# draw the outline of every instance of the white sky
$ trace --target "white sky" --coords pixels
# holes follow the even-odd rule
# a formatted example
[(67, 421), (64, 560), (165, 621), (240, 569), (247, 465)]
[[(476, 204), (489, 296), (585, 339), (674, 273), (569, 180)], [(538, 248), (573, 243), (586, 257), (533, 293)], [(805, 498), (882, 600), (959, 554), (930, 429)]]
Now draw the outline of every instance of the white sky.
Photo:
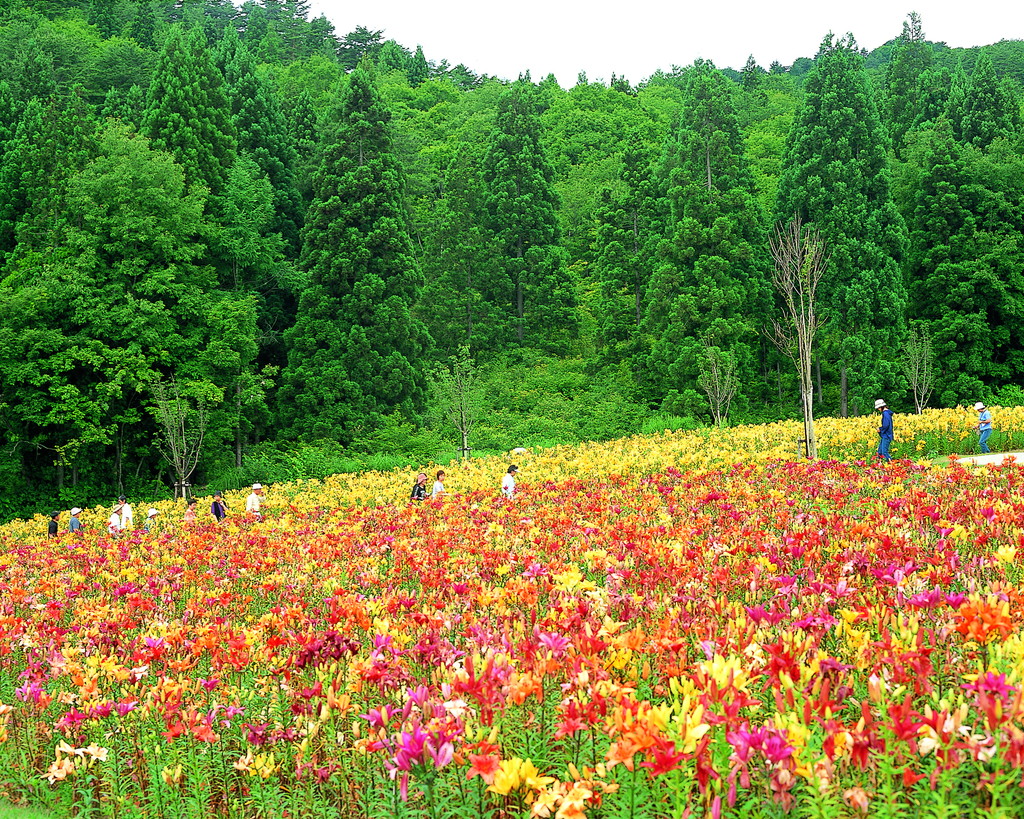
[(885, 0), (853, 0), (847, 3), (824, 0), (640, 0), (518, 0), (514, 3), (473, 0), (373, 0), (359, 3), (348, 0), (310, 0), (312, 17), (322, 12), (332, 22), (339, 37), (360, 26), (384, 31), (384, 39), (394, 39), (411, 50), (421, 44), (428, 60), (462, 63), (475, 72), (513, 79), (528, 68), (535, 82), (553, 72), (563, 87), (571, 87), (582, 69), (591, 80), (609, 80), (613, 72), (635, 84), (659, 69), (688, 65), (698, 58), (712, 59), (718, 67), (742, 68), (750, 53), (766, 69), (774, 59), (787, 66), (800, 57), (813, 57), (822, 39), (829, 31), (839, 35), (852, 31), (859, 45), (870, 50), (899, 35), (908, 12), (920, 14), (926, 38), (956, 47), (983, 45), (1006, 39), (1024, 39), (1024, 2), (1016, 0), (906, 0), (906, 5)]

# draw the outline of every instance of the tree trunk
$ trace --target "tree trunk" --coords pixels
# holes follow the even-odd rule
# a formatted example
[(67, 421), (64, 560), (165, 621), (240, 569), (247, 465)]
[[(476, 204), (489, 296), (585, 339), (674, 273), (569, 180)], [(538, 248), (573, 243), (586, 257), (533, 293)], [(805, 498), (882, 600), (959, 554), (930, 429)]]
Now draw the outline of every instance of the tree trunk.
[(524, 297), (523, 288), (521, 280), (517, 280), (516, 285), (516, 291), (517, 329), (517, 339), (521, 344), (524, 339)]
[(840, 394), (840, 416), (844, 418), (849, 417), (848, 412), (848, 394), (847, 369), (845, 363), (841, 367)]
[(123, 476), (123, 456), (122, 431), (119, 427), (115, 442), (115, 471), (119, 493), (124, 493)]

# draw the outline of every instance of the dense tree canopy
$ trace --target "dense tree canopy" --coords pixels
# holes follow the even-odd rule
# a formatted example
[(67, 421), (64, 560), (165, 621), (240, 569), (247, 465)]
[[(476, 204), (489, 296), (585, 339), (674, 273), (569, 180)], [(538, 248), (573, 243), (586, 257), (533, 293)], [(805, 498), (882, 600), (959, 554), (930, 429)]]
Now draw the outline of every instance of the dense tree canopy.
[(831, 259), (820, 292), (826, 323), (814, 358), (816, 413), (862, 413), (882, 394), (895, 408), (912, 402), (900, 362), (909, 327), (933, 344), (938, 404), (1018, 398), (1024, 367), (1021, 234), (1024, 230), (1024, 136), (1021, 119), (1024, 43), (1010, 40), (963, 50), (932, 41), (915, 13), (890, 43), (865, 54), (850, 37), (827, 37), (813, 59), (721, 69), (702, 61), (637, 79), (506, 81), (363, 26), (343, 35), (302, 0), (19, 1), (0, 5), (0, 381), (0, 516), (26, 509), (33, 498), (83, 502), (126, 487), (169, 487), (169, 469), (156, 450), (155, 384), (171, 382), (209, 404), (209, 428), (196, 482), (241, 481), (248, 462), (277, 463), (307, 451), (438, 453), (411, 440), (444, 440), (424, 375), (457, 355), (477, 368), (487, 409), (474, 435), (493, 448), (635, 433), (646, 423), (700, 424), (713, 417), (705, 380), (708, 361), (730, 366), (738, 379), (732, 421), (779, 418), (799, 411), (799, 386), (763, 333), (778, 309), (768, 285), (768, 230), (796, 214), (820, 230)]

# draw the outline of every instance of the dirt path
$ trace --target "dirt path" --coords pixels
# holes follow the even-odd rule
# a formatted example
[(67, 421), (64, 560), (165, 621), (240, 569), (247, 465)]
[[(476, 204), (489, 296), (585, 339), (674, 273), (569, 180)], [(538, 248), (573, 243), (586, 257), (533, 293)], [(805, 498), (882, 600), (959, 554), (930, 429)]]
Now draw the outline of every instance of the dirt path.
[(1006, 459), (1012, 458), (1021, 463), (1024, 463), (1024, 452), (1014, 452), (994, 453), (957, 458), (959, 464), (968, 465), (978, 465), (1001, 464)]

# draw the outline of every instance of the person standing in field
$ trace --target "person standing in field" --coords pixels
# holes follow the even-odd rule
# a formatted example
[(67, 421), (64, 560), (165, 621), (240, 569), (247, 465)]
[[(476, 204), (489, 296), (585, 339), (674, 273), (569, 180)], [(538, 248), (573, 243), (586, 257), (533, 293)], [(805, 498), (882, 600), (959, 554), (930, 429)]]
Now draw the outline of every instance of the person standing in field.
[(433, 485), (431, 493), (431, 498), (433, 499), (445, 494), (444, 482), (445, 476), (445, 472), (442, 470), (438, 470), (436, 474), (436, 479)]
[(121, 520), (120, 526), (122, 530), (129, 530), (133, 528), (133, 511), (131, 506), (127, 501), (126, 496), (122, 495), (118, 498), (121, 508), (120, 514)]
[(191, 498), (188, 502), (184, 515), (183, 520), (184, 523), (194, 523), (197, 519), (197, 501), (195, 498)]
[(980, 453), (985, 454), (990, 452), (988, 441), (993, 429), (992, 424), (992, 415), (984, 403), (979, 401), (974, 405), (974, 409), (979, 413), (979, 420), (976, 426), (979, 432), (979, 447)]
[(246, 512), (257, 520), (262, 520), (261, 509), (261, 496), (263, 492), (262, 484), (255, 482), (252, 486), (252, 491), (248, 496), (246, 502)]
[(50, 513), (50, 519), (48, 523), (48, 537), (53, 537), (57, 536), (59, 529), (58, 519), (60, 512), (55, 510)]
[(223, 500), (222, 493), (218, 491), (219, 492), (215, 492), (214, 498), (211, 504), (211, 514), (213, 515), (217, 522), (220, 522), (226, 517), (227, 509), (226, 505)]
[(516, 486), (516, 476), (518, 472), (518, 467), (514, 464), (509, 466), (508, 470), (502, 479), (501, 494), (507, 498), (513, 498)]
[(877, 455), (887, 462), (891, 460), (890, 448), (894, 438), (893, 414), (884, 400), (879, 399), (875, 401), (875, 409), (881, 411), (881, 424), (879, 428), (879, 441)]
[(116, 536), (120, 534), (123, 529), (122, 507), (122, 503), (116, 503), (108, 519), (108, 534), (112, 536)]
[(81, 531), (82, 525), (78, 516), (82, 513), (82, 509), (78, 507), (75, 507), (70, 510), (69, 532), (73, 533)]
[(410, 495), (410, 500), (417, 501), (423, 501), (426, 497), (426, 483), (428, 478), (426, 473), (422, 472), (418, 474)]

